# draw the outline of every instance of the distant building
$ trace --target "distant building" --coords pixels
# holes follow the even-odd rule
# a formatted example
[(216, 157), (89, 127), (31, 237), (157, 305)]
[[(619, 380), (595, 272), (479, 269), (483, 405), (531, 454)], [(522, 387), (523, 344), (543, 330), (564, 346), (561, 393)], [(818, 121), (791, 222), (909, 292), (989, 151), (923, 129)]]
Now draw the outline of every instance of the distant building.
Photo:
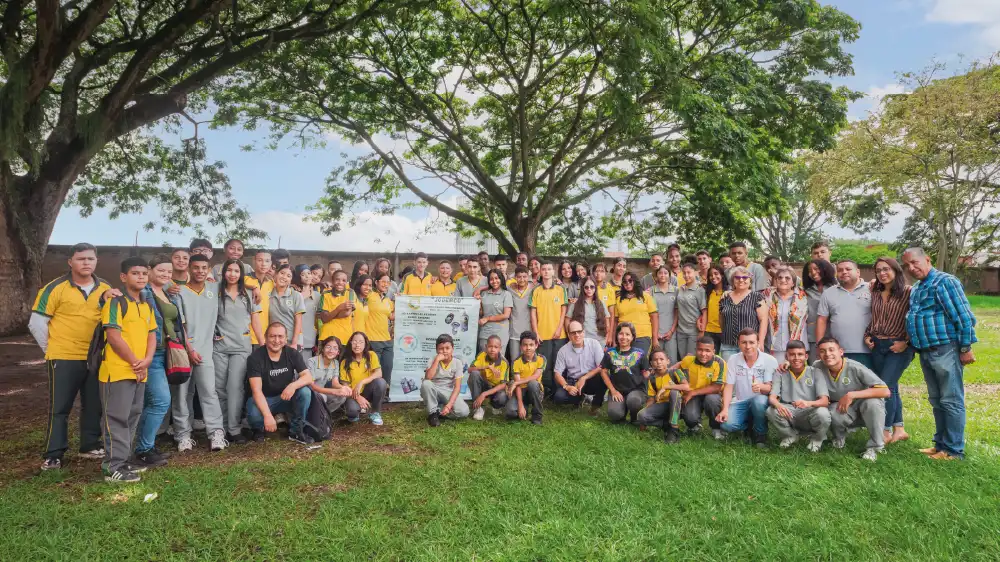
[[(456, 253), (460, 255), (476, 254), (480, 251), (485, 250), (492, 256), (498, 253), (499, 246), (497, 241), (491, 237), (486, 237), (480, 234), (477, 234), (471, 237), (464, 237), (460, 234), (456, 233), (455, 246)], [(459, 197), (456, 205), (458, 209), (468, 208), (470, 205), (470, 200), (465, 197)]]

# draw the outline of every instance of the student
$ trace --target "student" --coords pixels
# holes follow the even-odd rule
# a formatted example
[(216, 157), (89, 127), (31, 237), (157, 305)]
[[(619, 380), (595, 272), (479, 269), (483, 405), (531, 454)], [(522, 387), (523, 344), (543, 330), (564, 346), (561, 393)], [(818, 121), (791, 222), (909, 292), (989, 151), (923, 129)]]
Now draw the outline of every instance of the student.
[(592, 267), (591, 273), (597, 284), (597, 295), (599, 299), (607, 308), (612, 321), (611, 328), (611, 332), (614, 332), (615, 315), (618, 295), (618, 288), (607, 281), (607, 269), (604, 263), (599, 262)]
[(366, 261), (359, 260), (355, 262), (349, 281), (350, 286), (354, 286), (360, 276), (369, 274), (369, 267)]
[(341, 353), (342, 346), (334, 335), (321, 342), (318, 354), (307, 360), (307, 366), (313, 378), (310, 387), (323, 402), (331, 416), (331, 420), (336, 420), (340, 415), (344, 415), (344, 405), (347, 399), (353, 395), (350, 387), (338, 385), (335, 389), (333, 382), (339, 378), (339, 357)]
[(342, 265), (339, 261), (335, 260), (330, 260), (327, 265), (327, 276), (329, 280), (325, 285), (324, 290), (328, 290), (332, 288), (334, 275), (337, 271), (343, 270)]
[(508, 261), (507, 257), (502, 254), (495, 254), (493, 261), (493, 268), (498, 270), (503, 274), (505, 279), (509, 276), (507, 269), (508, 267)]
[(171, 255), (172, 269), (172, 283), (178, 285), (183, 285), (187, 283), (189, 279), (189, 264), (191, 255), (188, 249), (184, 248), (178, 248), (173, 250)]
[(389, 288), (385, 293), (390, 300), (394, 301), (396, 295), (399, 291), (399, 286), (392, 277), (392, 263), (385, 257), (376, 259), (374, 269), (375, 273), (372, 277), (377, 287), (378, 281), (383, 274), (388, 276), (389, 280)]
[(829, 262), (825, 260), (812, 260), (804, 266), (802, 276), (803, 286), (807, 299), (808, 312), (806, 329), (809, 352), (809, 359), (811, 363), (818, 360), (818, 350), (816, 346), (816, 328), (818, 320), (819, 303), (824, 292), (837, 284), (835, 267)]
[(252, 349), (251, 334), (256, 334), (257, 341), (264, 341), (260, 319), (261, 306), (255, 303), (245, 284), (246, 280), (239, 261), (229, 258), (223, 265), (222, 284), (218, 293), (218, 310), (216, 326), (216, 335), (213, 346), (213, 359), (215, 375), (215, 389), (224, 418), (223, 424), (230, 443), (247, 444), (247, 438), (242, 434), (241, 423), (245, 401), (245, 392), (247, 361)]
[(685, 264), (682, 269), (682, 277), (684, 283), (679, 286), (677, 297), (677, 338), (678, 354), (684, 356), (693, 355), (697, 339), (704, 336), (707, 313), (707, 299), (705, 290), (697, 280), (696, 268), (690, 264)]
[[(214, 253), (214, 248), (209, 240), (201, 238), (197, 238), (192, 240), (189, 247), (189, 252), (191, 256), (196, 255), (204, 255), (211, 263)], [(210, 269), (208, 280), (211, 281), (218, 281)]]
[(277, 264), (274, 276), (274, 286), (269, 295), (268, 319), (270, 323), (279, 322), (286, 327), (286, 334), (291, 334), (291, 338), (287, 343), (298, 352), (302, 349), (302, 318), (306, 311), (302, 295), (292, 288), (293, 273), (289, 264)]
[(290, 258), (291, 256), (288, 250), (278, 248), (280, 249), (275, 249), (272, 253), (272, 258), (275, 270), (278, 266), (283, 265), (290, 265)]
[(526, 331), (531, 331), (531, 320), (530, 299), (533, 286), (530, 280), (530, 271), (524, 266), (517, 266), (515, 269), (514, 282), (509, 291), (512, 298), (512, 305), (510, 319), (510, 327), (508, 349), (508, 357), (511, 362), (520, 355), (520, 335)]
[(376, 273), (375, 284), (375, 290), (369, 293), (367, 299), (368, 313), (364, 332), (369, 336), (371, 348), (376, 355), (382, 368), (382, 377), (385, 382), (387, 397), (391, 383), (391, 378), (394, 355), (392, 327), (394, 316), (394, 303), (389, 295), (391, 280), (388, 273)]
[(522, 251), (517, 253), (515, 257), (515, 267), (523, 267), (527, 269), (529, 266), (529, 255), (525, 252)]
[(487, 339), (494, 335), (501, 338), (501, 348), (506, 349), (510, 332), (510, 317), (513, 306), (513, 296), (507, 289), (505, 278), (499, 270), (493, 269), (487, 274), (488, 288), (480, 293), (481, 309), (480, 313), (477, 351), (481, 351), (485, 349)]
[(461, 359), (454, 357), (454, 340), (449, 334), (440, 334), (436, 340), (436, 355), (430, 362), (425, 372), (425, 378), (422, 382), (420, 393), (428, 414), (428, 424), (432, 427), (439, 427), (441, 418), (460, 419), (469, 416), (469, 406), (460, 398), (462, 377), (464, 376), (465, 366)]
[(627, 272), (627, 260), (623, 257), (619, 257), (614, 261), (609, 282), (617, 288), (621, 287), (624, 276)]
[(656, 346), (666, 352), (671, 365), (680, 360), (682, 356), (678, 350), (677, 323), (678, 322), (677, 307), (678, 287), (671, 282), (671, 276), (669, 270), (665, 265), (661, 265), (654, 272), (654, 283), (648, 292), (656, 304), (657, 312), (657, 331)]
[(702, 427), (702, 415), (707, 415), (715, 439), (721, 439), (725, 437), (716, 418), (722, 407), (722, 391), (727, 379), (726, 362), (719, 356), (715, 354), (714, 343), (710, 338), (703, 336), (697, 340), (695, 354), (686, 356), (678, 363), (671, 366), (670, 370), (681, 368), (686, 371), (690, 389), (684, 392), (682, 410), (681, 414), (690, 432), (698, 432)]
[[(272, 255), (270, 251), (265, 249), (260, 249), (253, 255), (253, 274), (249, 279), (245, 279), (245, 287), (255, 290), (255, 301), (261, 305), (260, 318), (260, 325), (265, 328), (269, 323), (270, 295), (274, 287), (272, 267)], [(253, 346), (263, 345), (261, 341), (256, 339), (257, 335), (251, 331), (251, 342)]]
[(432, 277), (426, 270), (428, 263), (428, 257), (422, 252), (415, 254), (414, 263), (414, 271), (404, 276), (401, 281), (401, 293), (405, 295), (416, 296), (431, 296), (430, 287), (432, 281)]
[(657, 349), (652, 352), (650, 361), (652, 370), (647, 383), (647, 397), (645, 405), (638, 413), (637, 417), (641, 428), (648, 426), (663, 427), (665, 442), (671, 445), (679, 440), (679, 423), (683, 397), (683, 393), (689, 389), (686, 374), (681, 370), (669, 370), (669, 363), (667, 355), (662, 349)]
[[(748, 261), (747, 245), (742, 242), (735, 242), (729, 245), (731, 259), (735, 267), (745, 267), (752, 279), (751, 287), (753, 291), (760, 291), (770, 286), (769, 277), (766, 271), (760, 264)], [(727, 269), (727, 276), (731, 274)]]
[(223, 450), (228, 444), (225, 437), (222, 412), (217, 393), (217, 381), (212, 357), (219, 306), (219, 284), (206, 282), (209, 270), (208, 259), (201, 255), (195, 255), (190, 258), (190, 281), (180, 289), (180, 296), (184, 311), (185, 327), (188, 337), (187, 347), (192, 367), (191, 378), (187, 383), (171, 386), (174, 435), (179, 452), (190, 451), (196, 444), (191, 437), (193, 404), (196, 388), (212, 451)]
[(682, 268), (681, 249), (678, 244), (673, 243), (668, 246), (666, 258), (666, 264), (671, 273), (672, 281), (678, 286), (686, 285), (686, 280)]
[(480, 267), (480, 271), (484, 274), (490, 269), (490, 260), (489, 253), (484, 250), (477, 253), (477, 261)]
[(286, 329), (282, 323), (275, 322), (269, 325), (265, 333), (266, 345), (253, 351), (247, 360), (247, 377), (251, 395), (246, 402), (247, 420), (253, 432), (254, 441), (263, 442), (267, 433), (277, 432), (277, 424), (273, 415), (280, 413), (290, 414), (288, 439), (307, 445), (315, 442), (304, 430), (306, 417), (312, 397), (310, 386), (313, 379), (301, 354), (287, 345)]
[(831, 251), (827, 242), (823, 241), (818, 241), (811, 246), (811, 260), (822, 260), (828, 262), (831, 260)]
[(656, 274), (660, 267), (665, 266), (665, 261), (663, 255), (660, 253), (655, 253), (650, 256), (649, 262), (650, 272), (643, 276), (641, 280), (641, 286), (644, 291), (648, 291), (653, 287), (656, 282)]
[(576, 276), (572, 262), (568, 260), (559, 261), (558, 271), (558, 283), (563, 286), (567, 293), (568, 304), (574, 304), (578, 296), (578, 286), (579, 280)]
[(48, 420), (42, 470), (62, 469), (64, 455), (68, 447), (68, 419), (78, 393), (81, 403), (79, 427), (80, 437), (80, 458), (101, 459), (105, 453), (101, 446), (101, 405), (97, 377), (88, 372), (87, 359), (90, 342), (95, 329), (101, 321), (101, 299), (111, 287), (93, 274), (97, 263), (96, 247), (87, 243), (79, 243), (70, 248), (69, 272), (48, 283), (39, 290), (32, 308), (29, 329), (45, 355), (48, 378)]
[(533, 284), (539, 284), (541, 281), (541, 270), (542, 260), (535, 256), (532, 256), (529, 261), (529, 270), (531, 274), (531, 280)]
[(859, 362), (870, 369), (874, 366), (871, 356), (871, 350), (865, 343), (865, 332), (871, 320), (871, 293), (869, 283), (862, 282), (857, 264), (851, 260), (841, 260), (836, 265), (839, 284), (823, 292), (817, 312), (816, 338), (820, 341), (829, 334), (842, 343), (847, 357)]
[(488, 287), (487, 280), (484, 275), (485, 271), (480, 269), (480, 264), (471, 259), (466, 266), (466, 275), (456, 283), (456, 288), (453, 294), (457, 297), (469, 297), (480, 298), (480, 293)]
[(798, 440), (800, 430), (809, 432), (810, 441), (807, 447), (811, 452), (819, 452), (825, 439), (831, 422), (829, 392), (827, 385), (827, 378), (818, 370), (806, 364), (807, 354), (804, 344), (800, 341), (793, 341), (788, 344), (786, 356), (790, 368), (784, 372), (779, 370), (775, 375), (769, 397), (768, 420), (777, 430), (782, 439), (780, 443), (780, 448), (788, 448)]
[(703, 285), (709, 282), (709, 270), (713, 264), (711, 256), (707, 250), (698, 250), (695, 255), (697, 268), (697, 273), (700, 280)]
[(705, 334), (713, 339), (716, 349), (721, 351), (722, 345), (721, 300), (730, 289), (727, 277), (721, 267), (716, 265), (710, 265), (707, 275), (705, 288), (707, 302)]
[(454, 295), (457, 287), (456, 281), (452, 279), (452, 264), (446, 260), (442, 260), (439, 264), (438, 269), (438, 278), (430, 285), (430, 292), (431, 296), (436, 296), (449, 297)]
[[(779, 268), (783, 265), (781, 261), (777, 256), (771, 255), (766, 255), (762, 263), (764, 268), (768, 275), (769, 282), (769, 286), (766, 291), (772, 290), (776, 285), (775, 281), (776, 281), (775, 277)], [(794, 281), (794, 274), (793, 276), (793, 283)]]
[(589, 266), (584, 262), (578, 262), (574, 264), (576, 276), (578, 280), (582, 280), (590, 275), (589, 270)]
[(726, 254), (719, 257), (718, 263), (728, 278), (730, 274), (730, 270), (736, 266), (734, 261), (730, 255)]
[(345, 386), (351, 389), (351, 396), (347, 399), (344, 407), (349, 423), (359, 422), (362, 411), (367, 411), (369, 420), (373, 425), (380, 426), (384, 424), (380, 412), (381, 406), (387, 386), (381, 372), (381, 365), (377, 356), (372, 350), (368, 336), (362, 332), (355, 332), (348, 338), (348, 342), (344, 347), (340, 360), (340, 378), (332, 384), (334, 388)]
[(832, 441), (833, 448), (844, 449), (848, 430), (854, 427), (866, 427), (870, 435), (862, 458), (873, 462), (877, 460), (878, 453), (884, 451), (885, 399), (891, 396), (888, 386), (869, 369), (860, 363), (845, 357), (843, 349), (834, 337), (827, 337), (819, 342), (821, 360), (814, 365), (826, 378), (829, 392)]
[(139, 482), (138, 472), (146, 468), (130, 466), (129, 459), (133, 450), (133, 439), (143, 406), (145, 381), (156, 349), (156, 320), (150, 305), (143, 300), (140, 293), (148, 283), (148, 268), (144, 260), (137, 256), (122, 261), (120, 278), (124, 286), (124, 296), (108, 299), (103, 305), (101, 315), (107, 341), (98, 376), (103, 411), (102, 422), (105, 452), (102, 470), (106, 482)]
[(353, 332), (364, 332), (370, 339), (370, 334), (367, 333), (368, 319), (370, 310), (368, 302), (373, 292), (373, 280), (366, 274), (361, 274), (355, 281), (352, 287), (357, 299), (355, 309), (353, 314), (352, 327)]
[(621, 322), (616, 328), (615, 338), (618, 345), (605, 353), (601, 365), (601, 376), (611, 396), (608, 406), (608, 416), (612, 423), (623, 423), (628, 415), (628, 422), (636, 423), (638, 411), (644, 406), (646, 395), (646, 381), (649, 369), (648, 356), (643, 350), (633, 345), (636, 338), (635, 327), (629, 322)]
[[(318, 279), (314, 274), (314, 270), (303, 264), (296, 267), (293, 279), (293, 284), (302, 297), (304, 312), (301, 316), (301, 339), (302, 347), (300, 351), (307, 360), (312, 356), (317, 346), (318, 333), (317, 322), (317, 315), (322, 299), (322, 293), (315, 287)], [(322, 276), (322, 267), (317, 270)]]
[[(242, 241), (234, 238), (227, 241), (223, 248), (226, 256), (226, 260), (234, 260), (238, 262), (244, 275), (252, 275), (254, 270), (251, 265), (241, 261), (244, 255), (244, 245)], [(223, 273), (223, 264), (218, 264), (212, 268), (212, 276), (217, 281), (222, 281)]]
[(325, 281), (325, 271), (322, 265), (318, 264), (312, 264), (310, 267), (313, 277), (313, 284), (320, 292), (328, 288), (328, 285)]
[(324, 293), (321, 306), (319, 312), (319, 316), (323, 323), (320, 332), (320, 339), (324, 340), (331, 336), (335, 336), (342, 341), (347, 341), (353, 332), (353, 314), (356, 307), (357, 298), (353, 290), (347, 288), (347, 273), (341, 270), (335, 273), (333, 277), (333, 286), (331, 290)]
[(557, 353), (566, 342), (564, 320), (568, 304), (565, 288), (555, 283), (555, 272), (553, 264), (547, 261), (541, 266), (541, 284), (534, 288), (529, 302), (532, 330), (541, 341), (538, 351), (545, 359), (545, 371), (542, 378), (542, 387), (555, 390), (552, 381), (552, 371)]
[(571, 321), (580, 322), (584, 329), (585, 338), (596, 340), (601, 346), (611, 347), (612, 342), (611, 318), (609, 312), (603, 303), (597, 298), (597, 283), (593, 278), (585, 275), (580, 282), (579, 298), (572, 306), (566, 320), (568, 330)]
[(601, 377), (601, 364), (604, 353), (602, 344), (592, 339), (585, 337), (583, 324), (578, 321), (570, 321), (567, 328), (571, 342), (561, 348), (557, 356), (553, 372), (556, 387), (552, 401), (557, 404), (581, 405), (586, 394), (593, 396), (590, 412), (590, 416), (596, 416), (602, 406), (607, 389)]
[(730, 433), (751, 429), (751, 436), (757, 448), (767, 448), (767, 416), (768, 398), (778, 363), (775, 358), (759, 350), (757, 331), (748, 328), (741, 331), (738, 337), (740, 352), (731, 356), (727, 363), (728, 374), (724, 389), (721, 410), (716, 417), (723, 432)]
[(453, 278), (456, 282), (460, 279), (466, 275), (467, 266), (469, 261), (469, 256), (465, 255), (461, 255), (458, 261), (459, 267), (459, 271), (453, 275)]
[(496, 414), (496, 410), (504, 408), (508, 400), (506, 391), (510, 376), (510, 366), (502, 354), (504, 348), (502, 338), (495, 335), (487, 339), (484, 351), (479, 354), (473, 364), (468, 368), (469, 376), (468, 386), (472, 397), (473, 419), (479, 421), (484, 419), (485, 413), (483, 405), (488, 398)]
[(513, 379), (508, 382), (506, 391), (508, 398), (505, 413), (506, 419), (511, 420), (519, 419), (523, 420), (527, 418), (527, 404), (531, 405), (532, 411), (531, 423), (535, 425), (542, 425), (543, 421), (542, 399), (544, 391), (544, 387), (541, 378), (547, 362), (545, 357), (536, 353), (539, 341), (535, 332), (527, 331), (519, 335), (520, 355), (514, 362), (512, 366)]
[(617, 323), (629, 322), (634, 327), (636, 339), (632, 344), (647, 354), (652, 344), (652, 335), (659, 332), (658, 323), (659, 319), (656, 302), (650, 295), (642, 291), (638, 279), (635, 274), (629, 272), (623, 276), (617, 298), (615, 311)]

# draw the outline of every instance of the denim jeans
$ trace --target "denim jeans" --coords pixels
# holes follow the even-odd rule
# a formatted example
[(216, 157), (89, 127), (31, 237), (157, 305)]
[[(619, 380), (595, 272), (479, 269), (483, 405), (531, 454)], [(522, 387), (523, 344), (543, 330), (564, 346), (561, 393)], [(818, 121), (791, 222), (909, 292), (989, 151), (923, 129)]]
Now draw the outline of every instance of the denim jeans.
[(885, 401), (886, 414), (885, 419), (885, 429), (890, 430), (894, 427), (903, 427), (903, 416), (902, 403), (899, 393), (898, 383), (904, 371), (908, 368), (914, 357), (914, 349), (908, 346), (902, 353), (894, 353), (889, 349), (895, 342), (891, 339), (875, 339), (875, 346), (872, 353), (875, 374), (887, 385), (891, 392), (891, 396)]
[(874, 371), (874, 364), (872, 354), (868, 353), (845, 353), (844, 356), (849, 359), (853, 360), (863, 365), (869, 369)]
[(145, 385), (143, 407), (136, 432), (135, 452), (139, 453), (147, 451), (153, 447), (157, 431), (170, 407), (171, 401), (171, 395), (165, 372), (165, 350), (157, 350), (148, 369), (148, 373)]
[(934, 439), (935, 448), (955, 456), (964, 457), (964, 432), (966, 421), (966, 412), (964, 400), (964, 368), (959, 359), (960, 352), (958, 344), (949, 344), (920, 352), (920, 363), (928, 389), (928, 398), (932, 407), (936, 428)]
[(737, 353), (741, 353), (738, 347), (725, 344), (723, 344), (719, 353), (719, 355), (723, 360), (728, 361), (729, 357)]
[(766, 413), (768, 406), (768, 397), (764, 395), (756, 395), (751, 398), (730, 404), (728, 414), (728, 420), (720, 426), (722, 430), (731, 433), (745, 430), (752, 425), (755, 435), (767, 435), (768, 429)]
[[(296, 433), (303, 428), (305, 419), (311, 400), (312, 395), (309, 386), (297, 389), (290, 401), (281, 400), (281, 396), (265, 397), (269, 409), (272, 416), (279, 413), (292, 413), (289, 423), (290, 433)], [(254, 400), (252, 395), (247, 399), (246, 406), (247, 418), (252, 430), (264, 429), (264, 417)]]

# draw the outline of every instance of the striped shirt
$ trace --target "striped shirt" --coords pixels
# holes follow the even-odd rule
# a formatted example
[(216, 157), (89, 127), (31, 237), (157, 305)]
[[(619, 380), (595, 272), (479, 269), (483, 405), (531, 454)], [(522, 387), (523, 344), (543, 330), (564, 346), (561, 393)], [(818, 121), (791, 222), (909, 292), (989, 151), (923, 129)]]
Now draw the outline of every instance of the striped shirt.
[(882, 293), (875, 291), (875, 282), (871, 281), (872, 296), (871, 305), (871, 319), (865, 336), (882, 339), (907, 340), (906, 318), (910, 305), (910, 298), (911, 286), (905, 286), (902, 295), (896, 296), (890, 296), (888, 301), (884, 300)]
[(932, 268), (925, 279), (919, 281), (912, 287), (910, 295), (910, 308), (906, 318), (907, 330), (911, 339), (911, 345), (920, 351), (943, 345), (958, 344), (963, 347), (970, 346), (978, 341), (975, 334), (976, 321), (960, 281), (954, 276)]
[(728, 291), (720, 302), (720, 316), (723, 325), (722, 340), (722, 345), (738, 346), (738, 333), (747, 327), (759, 331), (760, 323), (756, 310), (765, 297), (760, 292), (752, 291), (738, 303), (734, 303)]

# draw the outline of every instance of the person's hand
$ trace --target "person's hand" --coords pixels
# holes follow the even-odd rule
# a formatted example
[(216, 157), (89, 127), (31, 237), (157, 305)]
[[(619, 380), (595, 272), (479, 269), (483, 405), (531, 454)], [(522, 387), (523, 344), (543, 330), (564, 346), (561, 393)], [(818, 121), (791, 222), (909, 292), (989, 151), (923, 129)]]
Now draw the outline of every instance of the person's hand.
[(790, 362), (786, 361), (785, 361), (778, 365), (777, 370), (782, 373), (787, 373), (789, 370), (790, 366)]
[(844, 396), (839, 399), (837, 410), (841, 413), (846, 413), (851, 404), (853, 403), (854, 397), (852, 392), (847, 392)]
[(356, 401), (360, 403), (363, 398), (361, 394), (361, 385), (359, 384), (352, 388), (352, 393), (351, 397)]
[(137, 383), (142, 383), (146, 382), (148, 375), (148, 370), (144, 368), (136, 372)]
[(261, 302), (261, 292), (259, 288), (255, 287), (252, 290), (252, 297), (255, 305), (256, 304), (260, 304)]
[(575, 383), (574, 387), (578, 393), (574, 395), (578, 395), (583, 392), (582, 391), (584, 386), (585, 386), (586, 382), (581, 378)]
[(791, 411), (787, 409), (784, 405), (780, 404), (776, 406), (775, 405), (775, 409), (779, 415), (785, 418), (790, 420), (792, 419), (792, 415)]
[(967, 352), (960, 354), (960, 361), (962, 365), (969, 365), (975, 363), (975, 359), (973, 351), (971, 349)]
[(890, 346), (890, 351), (894, 353), (901, 353), (905, 351), (908, 347), (908, 343), (904, 340), (897, 340)]
[(295, 391), (291, 386), (286, 386), (280, 395), (280, 398), (285, 401), (290, 401), (294, 395)]
[(112, 288), (105, 291), (100, 299), (105, 301), (111, 298), (119, 297), (124, 294), (118, 289), (116, 288)]
[(353, 313), (354, 309), (355, 311), (355, 306), (354, 302), (350, 301), (346, 301), (344, 304), (345, 304), (346, 311), (347, 310)]
[(472, 408), (475, 409), (482, 407), (484, 400), (485, 397), (481, 394), (476, 398), (475, 398), (472, 404)]
[(484, 318), (480, 318), (478, 322), (479, 326), (484, 326), (488, 321), (487, 317), (482, 317)]
[(203, 361), (202, 357), (197, 351), (193, 350), (189, 350), (189, 357), (191, 361), (192, 365), (200, 365)]
[(445, 360), (445, 356), (441, 353), (437, 353), (435, 359), (439, 363), (444, 361)]
[(624, 402), (624, 398), (622, 394), (616, 390), (612, 390), (611, 392), (612, 400), (616, 402)]
[(523, 420), (526, 419), (526, 410), (524, 406), (519, 404), (517, 412), (518, 414), (519, 419)]
[(666, 397), (669, 392), (669, 389), (663, 388), (659, 390), (658, 389), (655, 399), (656, 402), (660, 402)]
[(728, 419), (728, 411), (724, 408), (716, 417), (716, 421), (720, 423), (726, 423)]
[(575, 302), (579, 299), (575, 298), (570, 298), (569, 300), (568, 298), (568, 303), (571, 304), (575, 304)]
[(264, 427), (265, 431), (269, 432), (273, 432), (277, 431), (277, 425), (275, 420), (272, 415), (268, 414), (265, 418), (264, 423)]
[(666, 341), (670, 341), (675, 333), (675, 329), (670, 329), (665, 335), (663, 338)]
[(758, 382), (754, 382), (752, 385), (752, 392), (755, 394), (760, 394), (760, 392), (762, 385)]
[(682, 395), (682, 405), (686, 405), (694, 396), (689, 392), (683, 392)]
[(875, 345), (874, 341), (870, 336), (866, 335), (863, 340), (866, 346), (870, 349), (874, 349)]
[(181, 290), (181, 286), (176, 283), (172, 283), (165, 289), (168, 294), (173, 295), (178, 295)]
[(605, 343), (606, 347), (612, 347), (613, 345), (613, 340), (611, 335), (609, 334), (606, 338)]
[(579, 393), (579, 389), (575, 388), (577, 387), (573, 385), (566, 385), (562, 388), (571, 396), (577, 396)]
[(452, 412), (453, 408), (454, 407), (450, 404), (446, 404), (445, 406), (441, 408), (440, 413), (441, 416), (446, 416)]
[(557, 327), (551, 339), (556, 340), (561, 339), (562, 334), (562, 330), (561, 327)]
[(658, 338), (652, 342), (651, 347), (651, 352), (660, 349), (660, 342)]
[(810, 407), (808, 402), (804, 400), (796, 400), (791, 404), (795, 407), (799, 409), (805, 409)]
[(703, 320), (700, 316), (696, 323), (696, 327), (699, 332), (703, 332), (705, 328), (706, 322), (706, 320)]

